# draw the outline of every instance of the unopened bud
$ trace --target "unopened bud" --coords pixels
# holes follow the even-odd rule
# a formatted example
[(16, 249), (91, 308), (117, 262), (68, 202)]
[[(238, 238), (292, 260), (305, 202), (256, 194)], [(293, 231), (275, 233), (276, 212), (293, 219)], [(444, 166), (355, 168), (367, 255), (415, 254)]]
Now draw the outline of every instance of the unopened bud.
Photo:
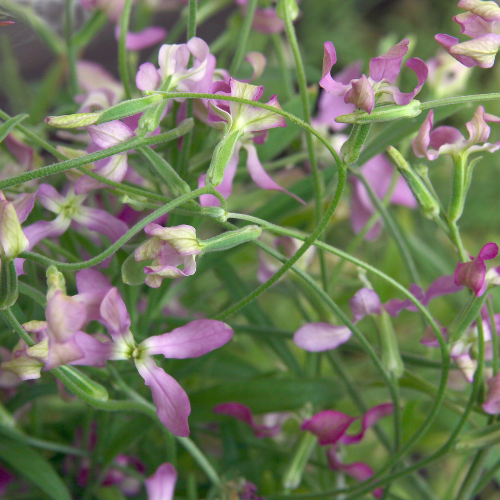
[(369, 115), (365, 110), (358, 109), (351, 113), (339, 116), (335, 118), (336, 122), (341, 123), (364, 124), (376, 122), (382, 122), (405, 118), (412, 118), (417, 116), (422, 112), (420, 100), (412, 100), (409, 104), (403, 106), (392, 104), (375, 107)]
[(9, 260), (16, 257), (22, 252), (28, 249), (29, 243), (23, 232), (15, 209), (12, 203), (0, 198), (0, 258)]
[(148, 96), (124, 101), (100, 113), (99, 118), (96, 124), (100, 124), (134, 115), (138, 113), (142, 112), (152, 106), (159, 104), (164, 98), (159, 94), (153, 94)]
[(362, 124), (364, 125), (355, 124), (352, 129), (349, 137), (347, 141), (342, 145), (341, 150), (341, 154), (342, 160), (347, 164), (355, 163), (358, 159), (362, 148), (365, 142), (371, 128), (371, 124)]
[(95, 382), (74, 367), (66, 366), (61, 366), (51, 371), (61, 380), (61, 381), (68, 390), (85, 401), (92, 400), (101, 402), (109, 400), (109, 395), (105, 387)]
[(228, 217), (228, 212), (220, 207), (203, 207), (201, 210), (201, 214), (206, 216), (217, 221), (218, 222), (226, 222)]
[(225, 134), (215, 148), (212, 159), (205, 180), (205, 185), (208, 186), (210, 185), (217, 186), (221, 184), (223, 180), (225, 171), (234, 153), (237, 142), (243, 134), (239, 129)]
[(95, 112), (93, 113), (79, 113), (70, 115), (56, 116), (50, 116), (45, 119), (46, 123), (51, 126), (58, 128), (75, 128), (84, 127), (96, 124), (100, 117), (101, 113), (99, 112)]
[(139, 120), (138, 125), (140, 129), (144, 129), (148, 132), (153, 132), (160, 126), (160, 122), (162, 118), (163, 113), (168, 105), (168, 100), (165, 99), (159, 104), (151, 107), (145, 111)]
[(435, 199), (420, 177), (414, 172), (409, 164), (397, 149), (391, 146), (386, 149), (389, 155), (405, 180), (410, 189), (420, 205), (422, 209), (424, 216), (430, 219), (434, 219), (439, 215), (440, 209), (439, 203)]
[(202, 248), (202, 253), (207, 253), (217, 251), (221, 251), (229, 249), (241, 244), (257, 239), (261, 235), (262, 229), (258, 226), (254, 225), (250, 225), (234, 231), (228, 231), (208, 240), (200, 241), (200, 244)]
[(285, 21), (287, 16), (293, 21), (297, 19), (299, 15), (299, 9), (296, 0), (279, 0), (276, 9), (276, 13), (279, 18)]

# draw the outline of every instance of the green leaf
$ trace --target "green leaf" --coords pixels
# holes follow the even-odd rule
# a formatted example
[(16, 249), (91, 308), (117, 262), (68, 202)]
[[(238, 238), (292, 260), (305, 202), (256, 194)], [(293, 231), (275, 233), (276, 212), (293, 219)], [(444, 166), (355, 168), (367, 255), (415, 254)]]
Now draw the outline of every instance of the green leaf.
[(4, 437), (0, 437), (0, 458), (19, 474), (23, 476), (35, 485), (53, 500), (72, 500), (69, 492), (66, 486), (51, 464), (37, 452), (30, 447)]
[(212, 420), (216, 417), (211, 413), (215, 405), (227, 402), (237, 402), (247, 405), (257, 414), (279, 411), (297, 410), (308, 403), (325, 408), (331, 407), (342, 395), (340, 386), (327, 379), (308, 380), (303, 378), (298, 380), (290, 378), (267, 378), (263, 379), (240, 380), (233, 382), (228, 382), (192, 393), (189, 396), (193, 412), (199, 417)]

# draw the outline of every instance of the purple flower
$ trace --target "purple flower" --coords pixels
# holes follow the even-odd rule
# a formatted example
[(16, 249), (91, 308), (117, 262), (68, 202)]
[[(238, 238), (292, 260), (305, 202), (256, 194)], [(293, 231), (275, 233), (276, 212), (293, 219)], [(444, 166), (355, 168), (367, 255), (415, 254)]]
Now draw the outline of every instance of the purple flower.
[(294, 335), (293, 340), (297, 346), (310, 352), (320, 352), (337, 348), (340, 345), (348, 341), (351, 335), (351, 330), (345, 326), (330, 325), (332, 324), (319, 322), (317, 323), (310, 323), (305, 325), (297, 330)]
[(462, 34), (468, 35), (472, 39), (459, 44), (459, 39), (445, 34), (439, 34), (435, 36), (436, 41), (451, 55), (466, 67), (472, 67), (477, 65), (483, 68), (489, 68), (493, 66), (496, 54), (500, 46), (500, 8), (494, 1), (468, 0), (460, 0), (458, 7), (468, 12), (454, 16), (454, 21), (460, 25)]
[(486, 398), (482, 406), (484, 411), (489, 414), (495, 415), (500, 413), (500, 374), (498, 374), (488, 380), (488, 389), (487, 393)]
[(149, 477), (145, 480), (145, 484), (148, 496), (148, 500), (172, 500), (174, 496), (175, 485), (177, 480), (177, 472), (174, 466), (169, 463), (164, 463), (156, 470), (155, 474)]
[[(372, 187), (375, 193), (380, 199), (384, 198), (391, 185), (394, 169), (391, 163), (382, 155), (377, 155), (364, 164), (361, 171), (367, 181)], [(352, 187), (351, 210), (351, 222), (353, 230), (356, 234), (362, 231), (362, 230), (370, 219), (376, 212), (366, 189), (362, 183), (358, 178), (354, 177), (351, 180)], [(413, 208), (417, 207), (417, 202), (414, 197), (403, 178), (399, 176), (390, 199), (391, 203)], [(380, 235), (382, 227), (381, 222), (377, 222), (373, 228), (364, 236), (368, 240), (374, 240)]]
[(467, 130), (469, 131), (469, 138), (467, 141), (459, 130), (450, 126), (440, 126), (433, 130), (433, 110), (431, 110), (420, 128), (417, 136), (412, 142), (413, 150), (416, 156), (421, 158), (425, 156), (430, 160), (435, 160), (441, 154), (449, 154), (455, 158), (460, 155), (468, 155), (475, 152), (482, 151), (494, 152), (500, 148), (500, 143), (491, 144), (486, 142), (490, 135), (491, 129), (486, 122), (500, 122), (500, 118), (490, 114), (485, 113), (483, 106), (479, 106), (476, 111), (471, 121), (466, 123)]
[(483, 295), (486, 290), (488, 283), (486, 280), (486, 266), (484, 261), (494, 259), (498, 254), (498, 246), (494, 243), (487, 243), (480, 251), (477, 256), (473, 258), (470, 262), (463, 263), (459, 263), (456, 268), (454, 275), (454, 281), (457, 286), (463, 285), (473, 291), (477, 297)]
[[(167, 34), (167, 30), (159, 26), (150, 26), (138, 32), (128, 32), (126, 38), (126, 49), (132, 51), (139, 51), (155, 45), (164, 40)], [(117, 25), (115, 29), (115, 37), (117, 41), (119, 41), (121, 32), (120, 25)]]
[(252, 428), (256, 437), (259, 438), (276, 437), (281, 431), (281, 425), (279, 424), (269, 426), (267, 425), (260, 425), (256, 423), (249, 407), (239, 403), (233, 402), (217, 405), (213, 410), (214, 413), (230, 416), (247, 424)]
[[(393, 413), (395, 407), (390, 403), (376, 406), (367, 411), (363, 417), (361, 430), (358, 434), (352, 435), (347, 434), (347, 431), (351, 425), (358, 417), (352, 417), (339, 411), (331, 410), (325, 410), (315, 415), (310, 419), (303, 422), (301, 429), (309, 431), (318, 437), (318, 441), (320, 445), (331, 445), (327, 452), (330, 469), (339, 470), (347, 474), (360, 481), (364, 481), (373, 475), (373, 471), (368, 465), (361, 462), (349, 464), (343, 464), (337, 456), (337, 446), (340, 444), (347, 445), (359, 443), (363, 438), (367, 429), (376, 424), (380, 419)], [(381, 490), (378, 489), (373, 492), (376, 497), (381, 496)]]
[[(110, 288), (101, 300), (98, 320), (106, 327), (113, 341), (108, 359), (121, 360), (133, 360), (139, 373), (150, 388), (160, 421), (173, 433), (180, 436), (189, 436), (188, 416), (191, 410), (188, 396), (176, 380), (169, 375), (161, 368), (157, 366), (152, 356), (161, 354), (167, 358), (181, 359), (198, 357), (222, 346), (232, 338), (233, 331), (227, 324), (213, 320), (196, 320), (171, 332), (148, 338), (137, 345), (130, 329), (131, 320), (125, 305), (116, 288)], [(86, 297), (86, 302), (95, 305), (102, 296), (104, 282), (94, 272), (83, 280)], [(96, 296), (91, 298), (92, 292), (87, 291), (92, 281), (96, 276)]]
[[(196, 255), (202, 254), (202, 248), (196, 237), (196, 231), (192, 226), (184, 225), (172, 227), (163, 227), (157, 224), (151, 223), (145, 227), (145, 233), (153, 237), (135, 250), (135, 262), (140, 262), (152, 259), (152, 263), (143, 269), (146, 274), (145, 283), (152, 288), (158, 288), (164, 278), (175, 278), (189, 276), (196, 272)], [(182, 270), (177, 266), (183, 265)]]
[(58, 215), (53, 221), (38, 221), (24, 229), (24, 233), (29, 241), (29, 248), (33, 248), (38, 242), (45, 238), (60, 236), (68, 229), (71, 224), (75, 223), (92, 231), (98, 232), (106, 236), (113, 242), (119, 239), (128, 229), (127, 225), (110, 214), (103, 210), (82, 206), (88, 195), (76, 195), (72, 186), (68, 190), (66, 196), (60, 195), (55, 188), (47, 184), (41, 184), (37, 193), (37, 198), (44, 207)]
[(367, 288), (361, 288), (349, 302), (352, 311), (354, 316), (353, 321), (354, 324), (362, 319), (367, 315), (375, 314), (382, 315), (382, 309), (380, 300), (377, 294), (374, 290)]
[(343, 96), (344, 102), (354, 104), (357, 108), (365, 110), (367, 113), (371, 113), (378, 99), (385, 93), (389, 101), (401, 105), (407, 105), (418, 93), (427, 79), (428, 71), (426, 64), (418, 58), (411, 58), (406, 62), (406, 66), (413, 70), (417, 76), (418, 83), (413, 92), (403, 94), (397, 87), (393, 85), (399, 74), (402, 61), (408, 50), (409, 39), (404, 39), (384, 54), (370, 60), (370, 76), (362, 75), (359, 79), (354, 79), (346, 84), (334, 80), (329, 72), (337, 60), (336, 52), (332, 42), (325, 42), (322, 77), (319, 85), (334, 96)]

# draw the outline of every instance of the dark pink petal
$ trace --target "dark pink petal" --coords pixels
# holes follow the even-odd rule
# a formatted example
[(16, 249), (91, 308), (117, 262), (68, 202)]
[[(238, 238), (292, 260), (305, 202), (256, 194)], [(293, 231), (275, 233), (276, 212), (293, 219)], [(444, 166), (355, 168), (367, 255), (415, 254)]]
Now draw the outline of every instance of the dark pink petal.
[(370, 78), (375, 81), (378, 82), (385, 80), (392, 84), (398, 76), (400, 71), (403, 58), (408, 51), (409, 39), (404, 39), (384, 54), (378, 57), (371, 59), (369, 66), (370, 74)]
[(116, 343), (129, 329), (131, 322), (128, 312), (121, 296), (116, 288), (112, 288), (105, 296), (100, 307), (100, 312), (103, 322)]
[(255, 423), (252, 413), (249, 407), (239, 403), (225, 403), (216, 406), (213, 410), (214, 413), (230, 416), (243, 422), (250, 426), (254, 430), (255, 436), (259, 438), (274, 437), (281, 432), (281, 426), (279, 425), (271, 426), (259, 425)]
[(298, 329), (295, 333), (293, 339), (297, 346), (310, 352), (320, 352), (333, 349), (348, 341), (351, 335), (351, 331), (345, 326), (338, 326), (325, 323), (309, 323)]
[(489, 414), (500, 414), (500, 373), (488, 380), (488, 389), (486, 398), (482, 406), (484, 411)]
[(469, 68), (476, 66), (478, 64), (475, 60), (470, 57), (455, 54), (451, 53), (451, 48), (455, 46), (459, 43), (459, 39), (445, 34), (436, 34), (435, 37), (436, 41), (451, 55), (463, 65)]
[(322, 88), (333, 95), (340, 96), (344, 96), (350, 85), (345, 85), (334, 80), (333, 79), (330, 73), (331, 69), (337, 60), (336, 52), (332, 42), (328, 41), (324, 43), (324, 53), (322, 75), (319, 83)]
[(128, 140), (135, 136), (134, 132), (125, 124), (118, 120), (114, 120), (100, 125), (93, 125), (86, 128), (95, 144), (101, 148), (109, 148)]
[(98, 232), (108, 237), (112, 242), (116, 241), (127, 232), (128, 228), (126, 224), (109, 213), (103, 210), (81, 206), (78, 212), (73, 215), (73, 219), (74, 221), (90, 230)]
[(349, 302), (352, 311), (354, 316), (353, 323), (356, 323), (367, 315), (376, 314), (380, 315), (382, 312), (380, 299), (375, 291), (367, 288), (361, 288)]
[(148, 90), (156, 90), (159, 86), (161, 82), (161, 78), (159, 73), (156, 67), (150, 62), (147, 62), (140, 65), (138, 72), (136, 76), (136, 84), (139, 90), (143, 91)]
[(33, 209), (36, 197), (36, 193), (25, 193), (19, 195), (14, 199), (12, 203), (15, 209), (18, 219), (21, 224), (25, 221)]
[(157, 409), (158, 417), (165, 427), (177, 436), (186, 437), (189, 435), (188, 417), (191, 411), (189, 400), (187, 395), (177, 381), (156, 365), (152, 358), (146, 356), (144, 359), (136, 360), (136, 366), (140, 374), (151, 389), (153, 400)]
[(363, 438), (366, 430), (376, 424), (380, 419), (393, 413), (394, 411), (394, 407), (392, 403), (388, 403), (375, 406), (367, 411), (363, 417), (362, 425), (362, 429), (359, 434), (353, 435), (349, 435), (345, 434), (340, 438), (340, 442), (347, 445), (350, 444), (354, 444), (360, 442)]
[(342, 438), (351, 424), (358, 418), (352, 417), (341, 412), (330, 410), (325, 410), (315, 415), (310, 419), (303, 422), (301, 429), (309, 431), (318, 437), (318, 441), (320, 445), (335, 444)]
[(454, 281), (457, 286), (464, 285), (473, 291), (477, 297), (483, 294), (485, 290), (486, 265), (484, 263), (485, 260), (490, 260), (494, 258), (498, 255), (498, 246), (494, 243), (488, 243), (482, 248), (477, 257), (473, 258), (472, 261), (465, 263), (459, 263), (456, 268), (454, 275)]
[(483, 68), (491, 68), (494, 64), (496, 55), (500, 47), (500, 35), (492, 33), (490, 33), (473, 39), (453, 45), (450, 49), (450, 54), (454, 57), (466, 57), (475, 61), (477, 65)]
[[(460, 146), (464, 140), (463, 136), (459, 130), (453, 127), (449, 126), (440, 126), (431, 132), (430, 137), (430, 146), (438, 151), (443, 145), (455, 145)], [(429, 159), (435, 159), (438, 155), (438, 153), (430, 154), (433, 152), (429, 152), (428, 155)]]
[(357, 80), (353, 80), (351, 88), (345, 93), (344, 99), (346, 103), (352, 103), (359, 109), (364, 109), (369, 115), (372, 111), (375, 103), (375, 97), (372, 85), (370, 83), (365, 75), (363, 75)]
[(433, 126), (433, 110), (430, 110), (427, 116), (421, 126), (416, 137), (412, 141), (412, 145), (414, 153), (417, 157), (421, 158), (426, 156), (430, 143), (430, 134), (432, 130)]
[(81, 331), (77, 331), (73, 337), (75, 343), (82, 352), (83, 356), (72, 362), (69, 364), (84, 366), (104, 367), (108, 359), (110, 359), (112, 351), (112, 342), (102, 342), (93, 336)]
[(260, 162), (256, 148), (252, 143), (246, 143), (242, 146), (247, 150), (247, 168), (252, 179), (261, 189), (270, 190), (275, 190), (283, 192), (291, 196), (303, 205), (307, 204), (302, 199), (285, 189), (275, 182), (267, 173)]
[(478, 107), (471, 121), (467, 122), (466, 126), (469, 133), (469, 139), (468, 143), (472, 145), (472, 144), (483, 143), (487, 141), (490, 135), (491, 129), (487, 124), (485, 120), (485, 111), (483, 106), (478, 106)]
[[(164, 40), (168, 32), (164, 28), (157, 26), (151, 26), (139, 32), (128, 32), (126, 38), (126, 46), (127, 50), (135, 51), (139, 51), (157, 44)], [(120, 25), (117, 23), (115, 30), (115, 37), (118, 41), (120, 37)]]
[(147, 492), (148, 500), (172, 500), (174, 496), (174, 492), (177, 479), (177, 472), (174, 466), (169, 463), (164, 463), (156, 470), (155, 474), (149, 477), (145, 481), (145, 485)]
[[(372, 469), (366, 464), (362, 462), (347, 464), (342, 463), (338, 458), (334, 447), (327, 451), (327, 455), (329, 466), (332, 470), (338, 470), (361, 482), (368, 480), (374, 473)], [(377, 498), (381, 498), (383, 494), (383, 488), (378, 488), (371, 493)]]
[(57, 342), (65, 342), (71, 338), (75, 332), (81, 329), (86, 319), (86, 310), (85, 305), (72, 297), (66, 296), (59, 290), (49, 299), (46, 310), (46, 318), (48, 325), (49, 338), (53, 339)]
[(198, 357), (207, 353), (224, 345), (231, 340), (234, 331), (226, 324), (220, 321), (205, 319), (199, 319), (191, 322), (184, 326), (175, 329), (171, 332), (156, 336), (150, 337), (140, 344), (147, 350), (148, 355), (162, 354), (167, 358), (172, 358), (181, 359)]
[(461, 291), (463, 287), (455, 283), (453, 275), (446, 275), (438, 278), (433, 282), (431, 284), (428, 289), (422, 302), (425, 306), (426, 305), (435, 298), (445, 295), (455, 293)]
[(419, 93), (428, 76), (428, 68), (424, 61), (418, 58), (412, 58), (407, 61), (406, 66), (414, 71), (417, 77), (418, 82), (412, 93), (404, 93), (394, 86), (384, 87), (380, 91), (391, 94), (397, 105), (408, 105), (414, 97)]

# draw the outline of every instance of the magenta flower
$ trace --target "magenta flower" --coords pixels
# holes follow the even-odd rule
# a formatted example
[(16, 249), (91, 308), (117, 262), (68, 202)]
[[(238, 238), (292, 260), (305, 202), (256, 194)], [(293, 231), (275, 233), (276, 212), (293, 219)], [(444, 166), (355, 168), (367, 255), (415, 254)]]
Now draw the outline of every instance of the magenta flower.
[[(207, 120), (216, 128), (223, 129), (225, 136), (234, 133), (238, 133), (239, 140), (235, 144), (230, 161), (226, 165), (222, 182), (216, 183), (219, 192), (226, 198), (231, 194), (232, 184), (239, 160), (239, 154), (242, 146), (247, 152), (247, 169), (253, 181), (262, 189), (282, 191), (292, 196), (300, 202), (304, 203), (301, 199), (283, 188), (272, 179), (267, 173), (260, 162), (255, 144), (262, 144), (267, 138), (267, 130), (278, 127), (286, 127), (286, 120), (280, 115), (267, 110), (236, 102), (218, 101), (210, 101), (210, 112)], [(229, 83), (223, 82), (216, 82), (211, 93), (243, 98), (254, 101), (259, 101), (265, 89), (261, 86), (256, 86), (230, 78)], [(199, 200), (203, 206), (217, 206), (220, 202), (211, 195), (202, 195)], [(208, 177), (202, 174), (197, 183), (201, 186), (212, 180), (209, 169)], [(266, 104), (275, 108), (281, 109), (275, 94)]]
[(177, 472), (174, 466), (169, 463), (163, 463), (154, 474), (145, 480), (145, 484), (148, 496), (148, 500), (173, 500), (175, 487), (177, 479)]
[(252, 428), (256, 437), (259, 438), (276, 437), (281, 431), (281, 426), (279, 423), (275, 425), (266, 425), (262, 424), (260, 425), (255, 422), (251, 409), (249, 407), (239, 403), (233, 402), (217, 405), (212, 411), (217, 414), (226, 415), (230, 416), (247, 424)]
[[(145, 283), (152, 288), (158, 288), (164, 278), (175, 278), (189, 276), (196, 272), (196, 255), (202, 254), (202, 248), (196, 237), (196, 231), (192, 226), (184, 225), (172, 227), (163, 227), (157, 224), (151, 223), (145, 227), (145, 233), (153, 237), (135, 250), (135, 262), (140, 262), (152, 259), (152, 263), (143, 269), (146, 274)], [(182, 270), (177, 266), (183, 265)]]
[[(167, 358), (181, 359), (198, 357), (224, 345), (232, 338), (233, 330), (227, 325), (219, 321), (211, 320), (196, 320), (165, 334), (148, 338), (137, 345), (130, 329), (131, 320), (125, 305), (116, 288), (110, 288), (101, 300), (104, 282), (95, 271), (88, 270), (80, 282), (83, 287), (82, 292), (87, 295), (86, 302), (93, 309), (100, 299), (98, 320), (106, 327), (113, 340), (108, 359), (121, 360), (133, 360), (139, 373), (151, 390), (160, 421), (173, 433), (180, 436), (189, 436), (188, 416), (191, 410), (188, 396), (177, 381), (156, 364), (152, 356), (161, 354)], [(94, 279), (96, 280), (96, 295), (92, 298), (92, 292), (88, 291)], [(107, 346), (103, 345), (102, 351), (107, 351)]]
[(354, 104), (357, 108), (365, 110), (367, 113), (371, 113), (377, 101), (385, 94), (389, 101), (401, 105), (407, 105), (420, 91), (428, 76), (428, 70), (426, 65), (421, 59), (411, 58), (406, 62), (406, 66), (414, 71), (419, 82), (412, 93), (402, 93), (397, 87), (393, 85), (399, 74), (402, 61), (408, 50), (409, 39), (404, 39), (384, 54), (370, 60), (370, 76), (362, 75), (359, 79), (354, 79), (346, 84), (333, 80), (330, 72), (337, 59), (335, 48), (332, 42), (325, 42), (324, 47), (323, 72), (319, 85), (334, 96), (342, 96), (345, 103)]
[(463, 263), (459, 263), (456, 268), (454, 275), (454, 281), (457, 286), (463, 285), (473, 291), (477, 297), (483, 295), (486, 290), (488, 283), (486, 279), (486, 266), (484, 261), (494, 259), (498, 254), (498, 246), (494, 243), (486, 243), (476, 257), (475, 257), (469, 262)]
[(29, 248), (33, 248), (38, 242), (45, 238), (60, 236), (69, 228), (72, 223), (100, 233), (106, 236), (113, 242), (119, 239), (128, 229), (126, 224), (104, 210), (82, 206), (88, 195), (75, 195), (72, 186), (68, 190), (66, 196), (60, 195), (55, 188), (47, 184), (41, 184), (37, 193), (37, 198), (44, 207), (58, 215), (53, 221), (38, 221), (24, 229), (24, 233), (29, 241)]
[[(346, 433), (351, 425), (359, 417), (352, 417), (339, 411), (331, 410), (325, 410), (315, 415), (310, 419), (303, 422), (301, 429), (311, 432), (318, 437), (319, 444), (323, 446), (331, 445), (327, 452), (330, 469), (339, 470), (362, 482), (373, 475), (373, 471), (368, 465), (361, 462), (350, 464), (343, 464), (337, 454), (337, 448), (339, 444), (347, 445), (359, 443), (363, 438), (368, 428), (376, 424), (380, 419), (393, 413), (395, 407), (390, 403), (376, 406), (367, 411), (363, 417), (361, 430), (358, 434), (352, 435)], [(378, 489), (373, 492), (376, 497), (381, 496), (382, 491)]]
[[(365, 163), (361, 169), (362, 173), (377, 195), (380, 199), (384, 198), (391, 185), (394, 169), (393, 165), (382, 155), (378, 155)], [(351, 179), (352, 188), (351, 209), (351, 224), (355, 233), (360, 233), (367, 223), (376, 211), (366, 189), (360, 180), (353, 176)], [(417, 202), (403, 178), (399, 176), (390, 199), (391, 203), (408, 207), (413, 208), (417, 207)], [(370, 240), (374, 240), (380, 235), (382, 228), (381, 222), (377, 222), (371, 230), (366, 234), (365, 239)]]
[(477, 65), (483, 68), (489, 68), (493, 66), (496, 54), (500, 46), (500, 8), (494, 1), (468, 0), (459, 0), (458, 7), (468, 12), (454, 16), (454, 21), (460, 25), (462, 34), (469, 36), (471, 40), (460, 43), (458, 38), (443, 34), (439, 34), (435, 36), (436, 41), (451, 55), (466, 67), (472, 67)]
[(367, 288), (363, 288), (359, 290), (349, 302), (352, 311), (354, 316), (353, 321), (354, 324), (364, 318), (365, 316), (374, 314), (381, 315), (382, 313), (382, 308), (380, 300), (377, 294), (374, 290)]
[(475, 152), (482, 151), (494, 152), (500, 148), (500, 142), (493, 144), (486, 142), (490, 135), (491, 129), (486, 122), (491, 122), (500, 123), (500, 118), (485, 112), (483, 106), (479, 106), (476, 111), (471, 121), (466, 123), (467, 130), (469, 131), (469, 138), (467, 141), (459, 130), (450, 126), (440, 126), (433, 130), (433, 110), (431, 110), (420, 128), (417, 136), (412, 142), (413, 150), (416, 156), (421, 158), (425, 156), (430, 160), (435, 160), (441, 154), (448, 154), (455, 158), (461, 155), (468, 155)]

